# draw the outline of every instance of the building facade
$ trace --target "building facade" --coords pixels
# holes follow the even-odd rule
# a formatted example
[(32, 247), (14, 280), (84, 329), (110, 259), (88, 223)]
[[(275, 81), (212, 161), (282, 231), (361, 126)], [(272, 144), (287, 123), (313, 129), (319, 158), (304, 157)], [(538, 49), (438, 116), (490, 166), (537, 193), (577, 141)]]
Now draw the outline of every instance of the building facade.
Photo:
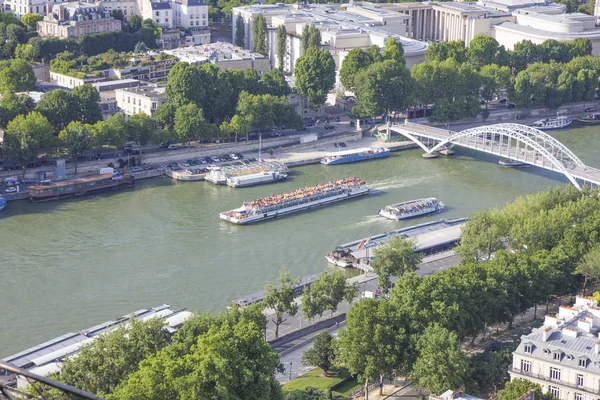
[(212, 63), (218, 66), (221, 70), (232, 69), (245, 70), (251, 68), (255, 69), (260, 74), (265, 73), (271, 70), (271, 64), (268, 58), (260, 54), (256, 53), (226, 42), (218, 42), (200, 46), (186, 47), (163, 52), (171, 55), (184, 62), (197, 66), (206, 63)]
[(513, 354), (513, 363), (509, 370), (511, 380), (518, 379), (526, 379), (540, 384), (544, 393), (552, 393), (558, 400), (597, 400), (600, 396), (600, 310), (596, 301), (586, 298), (577, 297), (575, 306), (560, 306), (558, 315), (546, 315), (543, 326), (533, 330), (531, 334), (521, 337), (521, 342)]
[(164, 86), (149, 85), (147, 86), (143, 86), (119, 89), (115, 90), (116, 100), (118, 106), (123, 113), (128, 117), (140, 113), (144, 113), (150, 116), (152, 116), (159, 107), (167, 101)]
[(42, 21), (37, 22), (37, 31), (39, 36), (43, 38), (54, 37), (63, 39), (70, 38), (77, 38), (83, 35), (96, 33), (111, 32), (121, 30), (121, 21), (112, 17), (111, 12), (104, 9), (100, 2), (94, 3), (71, 2), (60, 4), (48, 4), (47, 12)]

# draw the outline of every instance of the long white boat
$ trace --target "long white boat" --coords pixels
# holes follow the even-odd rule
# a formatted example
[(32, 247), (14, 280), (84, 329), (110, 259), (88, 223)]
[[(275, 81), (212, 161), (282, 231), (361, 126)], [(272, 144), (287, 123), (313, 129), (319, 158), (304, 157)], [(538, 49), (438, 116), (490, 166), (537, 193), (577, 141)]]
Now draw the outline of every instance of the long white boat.
[(359, 148), (357, 149), (345, 150), (327, 154), (327, 156), (321, 160), (321, 164), (328, 165), (333, 165), (354, 162), (368, 160), (372, 159), (390, 157), (390, 148), (378, 148), (374, 149), (370, 148)]
[(242, 207), (232, 210), (220, 213), (220, 219), (239, 225), (244, 225), (267, 220), (288, 214), (348, 199), (368, 194), (369, 189), (365, 181), (353, 177), (349, 177), (315, 186), (298, 189), (292, 192), (266, 197), (245, 203)]
[(411, 218), (440, 211), (444, 209), (444, 204), (435, 198), (425, 198), (423, 199), (418, 199), (387, 206), (379, 211), (379, 215), (386, 218), (398, 221), (399, 220)]
[(251, 186), (270, 183), (281, 180), (286, 179), (288, 175), (284, 173), (282, 173), (275, 171), (264, 171), (259, 173), (254, 174), (244, 175), (233, 177), (228, 177), (226, 181), (227, 185), (235, 188), (240, 187)]
[(328, 262), (334, 265), (344, 268), (352, 267), (354, 262), (351, 250), (347, 248), (339, 247), (332, 251), (327, 254), (326, 258)]
[(556, 116), (558, 117), (549, 118), (540, 120), (533, 122), (532, 126), (538, 129), (543, 130), (549, 130), (565, 128), (572, 124), (572, 120), (564, 116)]

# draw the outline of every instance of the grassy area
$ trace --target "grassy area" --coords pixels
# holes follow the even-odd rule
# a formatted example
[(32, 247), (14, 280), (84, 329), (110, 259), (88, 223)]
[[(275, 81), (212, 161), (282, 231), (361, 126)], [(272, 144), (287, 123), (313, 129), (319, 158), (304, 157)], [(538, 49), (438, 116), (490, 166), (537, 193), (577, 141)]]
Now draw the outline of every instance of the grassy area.
[(335, 390), (334, 394), (344, 395), (345, 396), (355, 390), (360, 384), (354, 379), (349, 379), (350, 375), (345, 368), (333, 367), (329, 375), (324, 376), (322, 369), (318, 368), (314, 369), (299, 377), (290, 381), (282, 386), (283, 390), (285, 394), (298, 390), (302, 390), (308, 387), (312, 387), (320, 390), (324, 390), (337, 384), (341, 384), (340, 387)]

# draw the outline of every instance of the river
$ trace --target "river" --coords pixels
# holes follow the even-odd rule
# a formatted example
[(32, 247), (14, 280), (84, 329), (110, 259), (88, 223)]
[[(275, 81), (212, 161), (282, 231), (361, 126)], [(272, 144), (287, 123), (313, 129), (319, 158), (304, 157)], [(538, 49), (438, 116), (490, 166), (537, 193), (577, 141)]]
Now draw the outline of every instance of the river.
[[(206, 312), (218, 312), (234, 299), (261, 289), (267, 281), (274, 282), (280, 269), (288, 269), (296, 276), (318, 273), (328, 266), (323, 255), (337, 245), (366, 236), (437, 219), (469, 216), (473, 211), (502, 205), (517, 196), (567, 182), (563, 176), (536, 168), (509, 169), (498, 166), (496, 157), (456, 147), (452, 158), (423, 159), (421, 149), (399, 152), (384, 160), (327, 167), (314, 165), (293, 169), (288, 181), (270, 185), (238, 189), (213, 185), (207, 182), (175, 182), (166, 178), (138, 182), (134, 189), (65, 201), (34, 204), (23, 201), (10, 203), (0, 216), (0, 358), (68, 332), (80, 330), (135, 310), (167, 303), (173, 307)], [(253, 226), (235, 226), (219, 221), (218, 213), (240, 206), (243, 201), (340, 178), (350, 174), (365, 179), (375, 191), (369, 196)], [(448, 208), (441, 214), (399, 222), (385, 220), (376, 216), (379, 208), (391, 203), (430, 196), (438, 197)], [(589, 165), (600, 167), (600, 127), (584, 127), (551, 133)]]

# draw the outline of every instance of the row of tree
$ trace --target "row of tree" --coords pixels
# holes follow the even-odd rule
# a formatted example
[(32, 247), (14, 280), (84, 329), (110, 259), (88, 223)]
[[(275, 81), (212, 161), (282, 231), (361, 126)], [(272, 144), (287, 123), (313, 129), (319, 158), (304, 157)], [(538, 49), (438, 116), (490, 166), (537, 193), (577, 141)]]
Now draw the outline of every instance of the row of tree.
[[(511, 322), (515, 315), (550, 299), (554, 296), (573, 292), (578, 286), (577, 274), (583, 272), (588, 277), (600, 277), (600, 267), (595, 266), (592, 273), (581, 265), (591, 268), (600, 255), (600, 202), (598, 190), (591, 191), (587, 188), (580, 192), (572, 186), (520, 198), (502, 209), (476, 213), (466, 224), (457, 252), (461, 258), (461, 266), (423, 277), (409, 272), (399, 279), (391, 291), (389, 300), (366, 299), (354, 304), (347, 314), (347, 328), (339, 333), (337, 359), (367, 383), (376, 377), (393, 376), (400, 371), (411, 374), (420, 386), (436, 394), (469, 382), (468, 362), (460, 347), (460, 340), (467, 337), (476, 338), (491, 324)], [(393, 261), (388, 257), (387, 265), (401, 265), (401, 260)], [(406, 269), (399, 268), (399, 276)], [(382, 281), (387, 283), (385, 274)]]

